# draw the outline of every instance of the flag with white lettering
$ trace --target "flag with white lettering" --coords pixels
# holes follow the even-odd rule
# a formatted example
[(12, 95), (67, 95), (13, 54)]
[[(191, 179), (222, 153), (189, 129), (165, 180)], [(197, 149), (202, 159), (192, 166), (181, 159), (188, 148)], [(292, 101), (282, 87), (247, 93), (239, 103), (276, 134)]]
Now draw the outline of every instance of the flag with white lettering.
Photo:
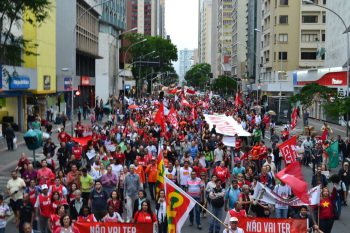
[(295, 108), (292, 115), (292, 119), (291, 130), (293, 130), (297, 125), (297, 107), (295, 107)]
[(295, 136), (287, 140), (279, 145), (280, 152), (282, 153), (284, 162), (286, 167), (287, 167), (287, 164), (290, 164), (295, 163), (297, 158), (296, 147), (297, 136)]
[(166, 120), (170, 122), (170, 123), (176, 130), (177, 131), (179, 126), (178, 121), (176, 117), (176, 113), (175, 112), (174, 107), (172, 107), (166, 119)]

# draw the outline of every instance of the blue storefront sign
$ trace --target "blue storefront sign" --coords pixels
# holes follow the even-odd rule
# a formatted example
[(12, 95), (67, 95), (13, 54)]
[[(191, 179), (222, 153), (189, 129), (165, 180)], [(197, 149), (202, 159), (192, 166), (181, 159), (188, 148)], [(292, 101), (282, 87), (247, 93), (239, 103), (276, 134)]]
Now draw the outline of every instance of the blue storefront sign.
[(28, 89), (30, 86), (30, 78), (28, 77), (11, 77), (12, 80), (11, 81), (9, 84), (9, 89)]
[(125, 85), (125, 90), (128, 91), (130, 90), (130, 85)]
[(72, 78), (64, 78), (64, 89), (67, 90), (72, 90)]

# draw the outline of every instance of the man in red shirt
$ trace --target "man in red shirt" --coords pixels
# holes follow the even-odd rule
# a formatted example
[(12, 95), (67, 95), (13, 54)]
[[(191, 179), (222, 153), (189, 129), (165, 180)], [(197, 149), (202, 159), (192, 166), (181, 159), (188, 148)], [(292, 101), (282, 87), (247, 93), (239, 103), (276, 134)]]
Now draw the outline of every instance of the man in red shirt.
[(228, 181), (229, 183), (230, 174), (228, 170), (225, 166), (225, 162), (223, 161), (221, 161), (220, 164), (220, 166), (215, 167), (215, 168), (212, 173), (212, 174), (216, 174), (218, 178), (218, 179), (222, 180), (222, 188), (225, 188), (226, 186), (226, 181)]
[[(199, 160), (199, 159), (197, 156), (191, 166), (192, 170), (196, 172), (196, 175), (199, 179), (200, 177), (201, 172), (205, 172), (207, 175), (207, 169), (204, 167), (203, 166)], [(197, 163), (198, 166), (195, 166), (195, 165), (198, 161), (198, 165)]]
[(65, 132), (64, 128), (61, 128), (61, 133), (59, 133), (58, 138), (59, 141), (62, 142), (67, 142), (69, 141), (69, 137), (67, 133)]
[(95, 129), (94, 128), (92, 136), (93, 144), (94, 145), (96, 145), (98, 142), (100, 138), (100, 135), (97, 134)]
[(282, 142), (284, 142), (289, 139), (290, 134), (287, 128), (284, 128), (284, 131), (282, 131)]
[(240, 154), (242, 146), (242, 140), (240, 139), (239, 138), (237, 134), (235, 134), (235, 140), (234, 155), (236, 157), (240, 157)]
[[(43, 184), (41, 187), (42, 193), (38, 197), (35, 204), (36, 219), (40, 224), (40, 229), (42, 229), (42, 232), (49, 232), (48, 222), (52, 214), (51, 194), (48, 193), (48, 188), (46, 184)], [(40, 210), (40, 215), (39, 212), (39, 208)], [(40, 216), (40, 221), (39, 219)]]
[(77, 127), (76, 125), (77, 129), (78, 137), (83, 137), (83, 134), (85, 130), (85, 126), (79, 121)]
[[(240, 217), (247, 217), (245, 210), (245, 209), (242, 208), (242, 206), (241, 202), (237, 201), (234, 204), (234, 209), (233, 209), (229, 211), (228, 212), (224, 222), (226, 224), (228, 224), (230, 218), (233, 217), (239, 218)], [(247, 216), (250, 217), (252, 216)]]
[(265, 162), (267, 155), (267, 146), (266, 146), (264, 141), (260, 140), (259, 144), (260, 146), (259, 153), (258, 151), (259, 155), (259, 168), (260, 170), (262, 166)]

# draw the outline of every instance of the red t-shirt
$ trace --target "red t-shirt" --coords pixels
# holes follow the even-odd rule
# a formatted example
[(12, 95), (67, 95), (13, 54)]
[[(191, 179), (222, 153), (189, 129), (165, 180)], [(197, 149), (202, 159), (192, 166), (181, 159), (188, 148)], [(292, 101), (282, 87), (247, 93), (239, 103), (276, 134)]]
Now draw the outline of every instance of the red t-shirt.
[(282, 138), (284, 139), (288, 139), (290, 134), (288, 131), (283, 131), (282, 134)]
[(266, 159), (267, 153), (267, 147), (266, 146), (262, 146), (261, 148), (260, 146), (259, 154), (265, 153), (264, 154), (263, 156), (260, 156), (260, 159)]
[(68, 135), (64, 132), (63, 132), (58, 135), (58, 139), (62, 142), (68, 142)]
[(207, 169), (203, 167), (201, 168), (200, 168), (196, 166), (194, 166), (193, 169), (196, 173), (196, 175), (199, 179), (200, 177), (201, 172), (205, 172), (207, 175)]
[(153, 212), (153, 216), (152, 218), (150, 214), (147, 213), (145, 214), (144, 215), (143, 211), (140, 211), (136, 212), (134, 216), (134, 221), (135, 219), (136, 223), (152, 223), (157, 221), (156, 218), (156, 216)]
[(242, 145), (242, 140), (241, 139), (237, 139), (235, 142), (236, 146), (234, 149), (236, 150), (234, 151), (240, 151), (241, 150), (240, 146)]
[(142, 166), (144, 170), (145, 171), (147, 167), (147, 161), (148, 161), (147, 157), (144, 157), (143, 159), (139, 156), (136, 158), (138, 162), (138, 164)]
[(124, 153), (120, 153), (120, 151), (118, 154), (116, 153), (115, 152), (113, 157), (116, 158), (118, 158), (120, 162), (121, 165), (124, 161), (125, 157)]
[(226, 183), (226, 178), (229, 178), (230, 176), (228, 169), (226, 167), (222, 168), (219, 166), (217, 166), (214, 170), (212, 174), (217, 174), (217, 176), (221, 181), (222, 179), (222, 183)]

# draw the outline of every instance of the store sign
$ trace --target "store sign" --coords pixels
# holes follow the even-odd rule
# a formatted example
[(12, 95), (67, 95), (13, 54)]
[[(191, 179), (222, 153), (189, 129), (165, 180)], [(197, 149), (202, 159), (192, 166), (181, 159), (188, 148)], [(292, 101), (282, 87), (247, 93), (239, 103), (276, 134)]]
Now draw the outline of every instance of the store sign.
[(11, 82), (9, 84), (9, 89), (28, 89), (30, 86), (30, 78), (28, 77), (11, 77)]
[(51, 81), (50, 76), (46, 75), (44, 77), (44, 90), (50, 90), (51, 86)]
[(90, 84), (89, 80), (90, 82), (90, 80), (88, 76), (81, 76), (81, 85), (84, 86), (89, 86)]
[(343, 81), (341, 80), (332, 79), (332, 84), (337, 85), (341, 85)]
[(125, 85), (125, 90), (128, 91), (130, 90), (130, 85)]
[(72, 78), (64, 78), (64, 90), (72, 90)]

